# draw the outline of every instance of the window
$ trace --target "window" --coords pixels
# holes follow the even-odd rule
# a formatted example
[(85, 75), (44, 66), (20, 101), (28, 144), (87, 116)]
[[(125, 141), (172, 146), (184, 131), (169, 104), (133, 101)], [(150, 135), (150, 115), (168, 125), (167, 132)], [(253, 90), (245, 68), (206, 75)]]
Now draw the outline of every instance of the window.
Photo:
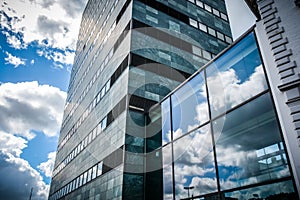
[(85, 172), (83, 176), (83, 184), (82, 182), (83, 186), (85, 183), (86, 185), (87, 179), (88, 172)]
[(204, 6), (205, 10), (210, 11), (208, 12), (212, 12), (212, 10), (211, 6), (210, 6), (206, 4)]
[(214, 8), (212, 8), (212, 10), (213, 14), (219, 17), (220, 16), (220, 12)]
[(102, 161), (98, 163), (97, 176), (98, 176), (102, 175), (103, 161)]
[(104, 97), (105, 93), (105, 87), (103, 87), (101, 91), (101, 99)]
[(92, 170), (94, 169), (90, 168), (88, 171), (87, 180), (88, 183), (92, 178)]
[(198, 28), (198, 24), (196, 20), (189, 18), (189, 21), (190, 25), (196, 28)]
[(213, 29), (209, 27), (208, 28), (208, 33), (211, 35), (216, 37), (216, 31)]
[(109, 80), (106, 84), (105, 89), (106, 94), (110, 88), (111, 81)]
[(207, 26), (199, 22), (199, 29), (205, 32), (207, 32)]
[(206, 60), (211, 60), (212, 57), (210, 53), (204, 50), (203, 51), (203, 58), (208, 59)]
[(196, 0), (196, 5), (202, 8), (204, 8), (204, 6), (203, 2), (199, 1), (201, 0)]
[(225, 39), (224, 35), (222, 33), (218, 32), (217, 33), (217, 38), (224, 41)]
[(193, 54), (200, 56), (202, 56), (201, 51), (201, 49), (195, 46), (192, 46), (192, 50)]
[(101, 122), (102, 126), (101, 127), (103, 131), (106, 127), (107, 125), (107, 117), (106, 117), (102, 120), (102, 124)]
[(232, 43), (232, 39), (229, 37), (225, 35), (225, 41), (228, 43)]
[(225, 20), (226, 21), (228, 21), (228, 19), (227, 15), (221, 12), (220, 15), (221, 13), (221, 18)]
[(95, 179), (97, 176), (97, 165), (95, 165), (92, 169), (92, 179)]
[(173, 108), (172, 113), (173, 135), (173, 140), (181, 136), (191, 130), (205, 123), (209, 120), (208, 108), (208, 104), (206, 96), (206, 88), (204, 74), (205, 73), (201, 72), (175, 92), (171, 97), (171, 103)]

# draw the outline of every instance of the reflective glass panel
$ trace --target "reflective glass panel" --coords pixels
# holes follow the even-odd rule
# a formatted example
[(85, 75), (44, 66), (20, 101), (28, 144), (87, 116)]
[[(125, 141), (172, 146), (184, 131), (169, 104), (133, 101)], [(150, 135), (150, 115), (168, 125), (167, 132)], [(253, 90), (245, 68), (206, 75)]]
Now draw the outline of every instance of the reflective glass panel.
[(204, 79), (204, 73), (200, 73), (192, 79), (172, 95), (171, 100), (172, 98), (172, 112), (173, 134), (173, 140), (188, 132), (194, 129), (200, 125), (208, 121), (209, 117), (208, 112), (208, 105), (207, 100), (206, 87)]
[(163, 145), (170, 142), (171, 140), (171, 127), (170, 110), (170, 98), (169, 98), (164, 101), (163, 101), (161, 105), (162, 113), (162, 143)]
[(163, 194), (164, 200), (172, 200), (173, 198), (173, 187), (172, 162), (172, 148), (171, 144), (168, 145), (162, 148), (163, 166)]
[(286, 177), (290, 175), (285, 150), (282, 144), (282, 139), (269, 94), (265, 94), (231, 112), (224, 117), (220, 118), (213, 122), (213, 127), (216, 144), (216, 148), (217, 160), (219, 171), (221, 189), (229, 189), (270, 180)]
[(208, 125), (196, 130), (189, 134), (179, 139), (174, 142), (174, 163), (175, 185), (175, 189), (176, 199), (188, 198), (188, 194), (187, 187), (193, 187), (193, 189), (190, 189), (189, 194), (195, 196), (215, 192), (217, 191), (217, 185), (215, 168), (213, 154), (212, 150), (213, 148), (212, 141), (212, 137), (210, 131), (210, 126)]
[(292, 181), (284, 181), (286, 182), (281, 182), (272, 184), (264, 185), (247, 189), (235, 191), (233, 192), (224, 193), (225, 198), (228, 199), (233, 199), (246, 200), (250, 199), (257, 200), (264, 199), (268, 200), (268, 199), (272, 200), (293, 199), (297, 199), (297, 196), (293, 188), (294, 188), (293, 185)]
[(267, 89), (267, 86), (260, 56), (253, 33), (249, 33), (245, 38), (223, 54), (222, 56), (209, 66), (207, 68), (207, 80), (212, 117), (214, 117), (256, 95)]

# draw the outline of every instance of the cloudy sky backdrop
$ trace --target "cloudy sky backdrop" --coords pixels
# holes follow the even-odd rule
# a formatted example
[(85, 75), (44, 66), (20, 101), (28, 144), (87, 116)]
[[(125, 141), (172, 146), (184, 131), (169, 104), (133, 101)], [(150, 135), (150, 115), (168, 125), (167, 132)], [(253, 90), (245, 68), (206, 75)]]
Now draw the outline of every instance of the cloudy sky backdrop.
[[(0, 91), (0, 199), (28, 199), (33, 187), (33, 199), (47, 199), (57, 144), (58, 136), (61, 123), (70, 73), (74, 57), (81, 16), (87, 0), (0, 0)], [(227, 0), (228, 12), (234, 38), (238, 37), (254, 23), (254, 18), (242, 0)]]

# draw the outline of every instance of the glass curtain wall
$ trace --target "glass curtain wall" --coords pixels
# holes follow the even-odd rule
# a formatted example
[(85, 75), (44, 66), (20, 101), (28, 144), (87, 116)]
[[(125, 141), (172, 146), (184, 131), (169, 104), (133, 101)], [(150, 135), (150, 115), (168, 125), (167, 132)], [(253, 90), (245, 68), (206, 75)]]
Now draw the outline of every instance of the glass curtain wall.
[(162, 153), (163, 190), (164, 199), (281, 199), (297, 199), (294, 187), (285, 146), (264, 71), (254, 32), (251, 32), (195, 75), (161, 103), (162, 147), (157, 150)]

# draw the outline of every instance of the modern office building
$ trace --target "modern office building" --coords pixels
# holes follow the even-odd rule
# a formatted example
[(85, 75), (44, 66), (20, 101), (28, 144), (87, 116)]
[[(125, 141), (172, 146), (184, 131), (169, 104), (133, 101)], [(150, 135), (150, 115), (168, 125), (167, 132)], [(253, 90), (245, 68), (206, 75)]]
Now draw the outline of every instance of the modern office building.
[(89, 1), (83, 17), (69, 91), (68, 100), (63, 123), (49, 199), (203, 199), (207, 200), (216, 199), (253, 199), (299, 199), (300, 187), (300, 75), (300, 39), (298, 21), (300, 17), (299, 1), (289, 0), (245, 0), (257, 18), (255, 26), (226, 48), (231, 41), (224, 1), (184, 1), (143, 0), (122, 1), (100, 3)]
[(59, 141), (49, 196), (49, 200), (67, 199), (163, 199), (163, 171), (161, 167), (162, 158), (160, 154), (153, 154), (154, 150), (161, 146), (161, 134), (149, 135), (154, 130), (147, 123), (152, 124), (148, 116), (148, 112), (151, 107), (159, 102), (169, 93), (225, 48), (232, 42), (231, 34), (224, 0), (90, 0), (87, 4), (82, 19), (75, 58), (70, 81), (67, 100)]

